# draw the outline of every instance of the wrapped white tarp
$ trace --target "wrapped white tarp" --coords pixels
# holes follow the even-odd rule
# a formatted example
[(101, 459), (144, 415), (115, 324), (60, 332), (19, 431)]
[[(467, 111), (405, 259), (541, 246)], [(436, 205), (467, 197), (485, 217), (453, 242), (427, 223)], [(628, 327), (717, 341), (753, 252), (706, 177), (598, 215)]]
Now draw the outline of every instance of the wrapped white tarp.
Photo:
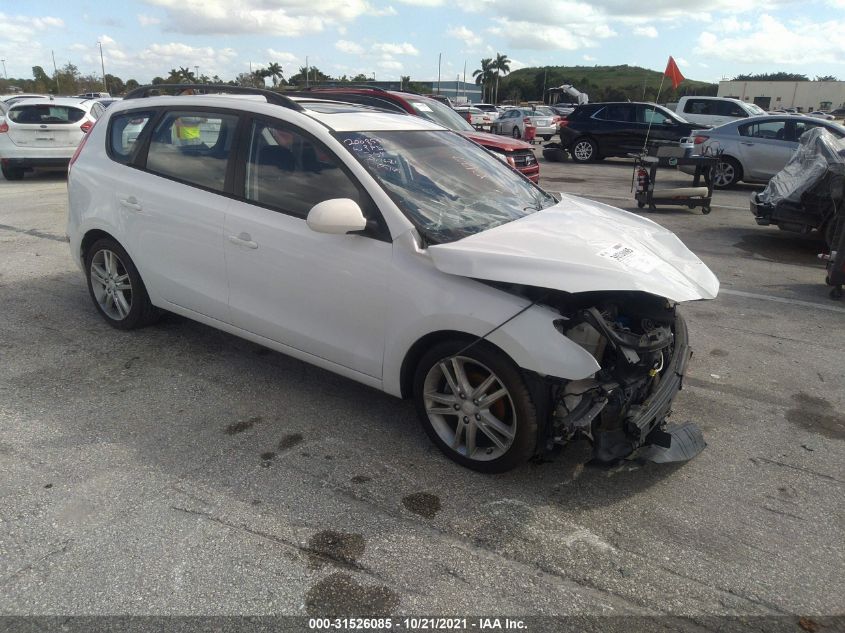
[[(805, 193), (810, 193), (814, 196), (824, 196), (835, 192), (824, 191), (833, 183), (829, 177), (845, 173), (845, 139), (839, 139), (824, 128), (819, 126), (804, 133), (800, 138), (798, 147), (784, 168), (770, 180), (766, 189), (757, 196), (758, 203), (765, 205), (778, 205), (784, 202), (800, 206)], [(842, 178), (833, 178), (841, 182)]]

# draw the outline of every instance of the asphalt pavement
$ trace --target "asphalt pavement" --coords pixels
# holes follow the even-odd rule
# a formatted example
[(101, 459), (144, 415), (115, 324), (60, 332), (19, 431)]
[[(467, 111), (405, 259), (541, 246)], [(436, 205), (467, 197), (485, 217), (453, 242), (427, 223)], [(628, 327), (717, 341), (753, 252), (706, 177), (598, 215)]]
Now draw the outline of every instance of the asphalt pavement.
[[(711, 616), (778, 616), (793, 630), (833, 630), (830, 617), (845, 612), (845, 303), (828, 299), (818, 240), (756, 225), (748, 209), (749, 185), (716, 194), (711, 215), (680, 207), (642, 213), (674, 231), (722, 280), (718, 299), (685, 306), (694, 354), (686, 387), (677, 398), (672, 419), (701, 425), (709, 447), (690, 463), (670, 465), (626, 463), (609, 469), (590, 466), (588, 447), (576, 443), (551, 463), (530, 464), (501, 476), (480, 475), (442, 458), (420, 429), (411, 404), (180, 317), (166, 316), (158, 325), (130, 333), (110, 329), (96, 314), (65, 240), (66, 179), (47, 173), (0, 185), (0, 615), (154, 614), (159, 615), (316, 615), (328, 613), (462, 615), (687, 616), (683, 624), (664, 618), (666, 629), (714, 630), (722, 625)], [(569, 191), (633, 211), (630, 162), (609, 160), (593, 165), (542, 162), (541, 185), (552, 191)]]

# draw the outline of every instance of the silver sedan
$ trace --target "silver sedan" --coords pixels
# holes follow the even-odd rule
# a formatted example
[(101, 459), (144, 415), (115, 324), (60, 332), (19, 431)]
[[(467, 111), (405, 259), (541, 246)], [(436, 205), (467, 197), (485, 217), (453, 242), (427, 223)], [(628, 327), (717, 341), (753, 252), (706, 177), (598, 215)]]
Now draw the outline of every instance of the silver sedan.
[(716, 155), (720, 157), (713, 178), (715, 188), (728, 188), (739, 182), (766, 182), (782, 169), (798, 146), (798, 140), (803, 133), (815, 127), (824, 127), (839, 138), (845, 138), (845, 127), (822, 119), (784, 114), (745, 118), (708, 130), (698, 130), (693, 133), (696, 154)]

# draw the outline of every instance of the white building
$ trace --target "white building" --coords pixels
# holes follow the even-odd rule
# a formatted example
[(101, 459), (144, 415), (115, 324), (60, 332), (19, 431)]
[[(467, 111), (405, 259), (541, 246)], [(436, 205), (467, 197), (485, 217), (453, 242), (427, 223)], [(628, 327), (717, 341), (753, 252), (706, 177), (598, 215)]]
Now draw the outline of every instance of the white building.
[(754, 103), (765, 110), (771, 110), (783, 108), (795, 108), (800, 111), (828, 110), (845, 107), (845, 81), (720, 81), (717, 96), (735, 98)]

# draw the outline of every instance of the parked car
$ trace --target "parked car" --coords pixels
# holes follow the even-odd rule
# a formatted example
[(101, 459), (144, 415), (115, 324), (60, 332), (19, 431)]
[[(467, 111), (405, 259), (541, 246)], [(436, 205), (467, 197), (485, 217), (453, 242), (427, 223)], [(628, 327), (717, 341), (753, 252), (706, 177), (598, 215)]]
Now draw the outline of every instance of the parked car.
[(471, 106), (480, 110), (489, 116), (490, 120), (493, 121), (497, 119), (500, 113), (500, 111), (498, 107), (492, 104), (486, 103), (472, 103)]
[(492, 152), (502, 160), (519, 171), (535, 183), (539, 181), (540, 167), (531, 147), (528, 143), (517, 140), (504, 139), (496, 135), (475, 130), (462, 116), (449, 107), (429, 97), (410, 93), (384, 90), (377, 88), (351, 88), (333, 87), (331, 88), (318, 88), (291, 94), (360, 104), (422, 117), (457, 132)]
[(837, 118), (845, 117), (845, 108), (837, 108), (830, 112), (830, 114)]
[(757, 105), (733, 98), (705, 96), (681, 96), (674, 111), (688, 122), (701, 126), (718, 126), (736, 119), (747, 118), (753, 116), (766, 115), (765, 111)]
[(533, 110), (536, 116), (550, 119), (550, 125), (542, 130), (542, 131), (538, 129), (537, 134), (539, 136), (545, 141), (549, 141), (553, 135), (558, 133), (559, 123), (564, 117), (561, 115), (554, 109), (549, 106), (534, 106)]
[(27, 170), (66, 168), (77, 146), (105, 110), (103, 106), (95, 101), (72, 98), (52, 98), (48, 100), (36, 99), (26, 99), (13, 102), (0, 125), (0, 167), (6, 180), (21, 180)]
[(815, 118), (783, 114), (770, 115), (735, 121), (713, 129), (695, 131), (692, 135), (699, 154), (719, 154), (719, 160), (712, 179), (715, 188), (728, 188), (740, 182), (766, 182), (784, 167), (798, 146), (799, 139), (803, 133), (820, 125), (839, 138), (845, 137), (845, 126)]
[(0, 97), (0, 101), (3, 101), (6, 105), (10, 106), (14, 103), (18, 101), (32, 99), (48, 99), (49, 95), (34, 94), (22, 93), (18, 93), (14, 94), (11, 94)]
[(825, 111), (812, 111), (808, 113), (807, 112), (807, 116), (824, 119), (825, 120), (834, 120), (836, 117), (831, 114)]
[(458, 106), (453, 109), (459, 114), (476, 129), (490, 127), (491, 123), (491, 118), (488, 114), (477, 108), (468, 106)]
[(509, 135), (515, 138), (526, 138), (526, 126), (532, 126), (536, 128), (535, 135), (549, 141), (557, 129), (552, 122), (552, 116), (543, 114), (529, 108), (514, 108), (506, 111), (491, 125), (491, 132), (502, 135)]
[(613, 156), (626, 156), (630, 153), (638, 153), (643, 151), (647, 138), (652, 141), (676, 141), (689, 136), (695, 127), (666, 108), (652, 103), (622, 102), (579, 104), (571, 114), (560, 122), (559, 131), (561, 142), (544, 145), (543, 156), (552, 161), (564, 159), (567, 151), (575, 162), (589, 162)]
[[(428, 120), (313, 98), (294, 100), (263, 90), (268, 101), (203, 96), (144, 97), (146, 86), (108, 109), (75, 154), (69, 170), (67, 231), (71, 255), (83, 272), (94, 308), (110, 326), (126, 331), (153, 322), (164, 309), (258, 343), (395, 396), (412, 398), (426, 433), (451, 460), (480, 471), (502, 472), (545, 450), (547, 443), (585, 436), (592, 439), (597, 460), (616, 461), (658, 437), (663, 443), (671, 433), (661, 433), (691, 354), (679, 303), (716, 297), (719, 280), (672, 233), (647, 219), (575, 196), (552, 197), (469, 140)], [(200, 118), (218, 129), (201, 143), (179, 133)], [(144, 118), (144, 129), (132, 145), (123, 145), (125, 124)]]

